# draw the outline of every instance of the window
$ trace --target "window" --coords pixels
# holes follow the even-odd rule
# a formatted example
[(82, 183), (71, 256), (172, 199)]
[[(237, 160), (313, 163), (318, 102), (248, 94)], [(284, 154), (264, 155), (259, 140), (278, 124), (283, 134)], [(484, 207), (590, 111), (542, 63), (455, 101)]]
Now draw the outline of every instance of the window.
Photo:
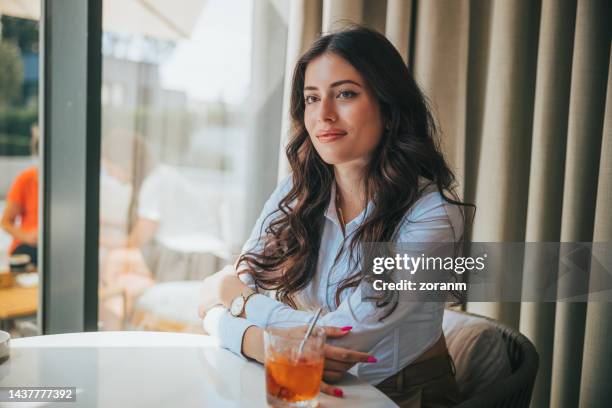
[(128, 2), (124, 10), (114, 10), (114, 2), (104, 2), (101, 175), (100, 180), (100, 268), (99, 327), (104, 330), (137, 329), (184, 331), (200, 331), (197, 315), (197, 282), (234, 260), (266, 199), (276, 185), (288, 8), (287, 2), (243, 0), (239, 2), (211, 1), (182, 1), (166, 8), (149, 3), (145, 9), (139, 2)]
[(18, 337), (38, 334), (37, 323), (38, 276), (37, 272), (38, 244), (38, 174), (39, 166), (38, 143), (39, 134), (38, 119), (39, 51), (39, 30), (38, 21), (26, 18), (21, 14), (0, 8), (0, 198), (0, 215), (2, 222), (0, 233), (0, 328), (10, 331), (13, 337)]

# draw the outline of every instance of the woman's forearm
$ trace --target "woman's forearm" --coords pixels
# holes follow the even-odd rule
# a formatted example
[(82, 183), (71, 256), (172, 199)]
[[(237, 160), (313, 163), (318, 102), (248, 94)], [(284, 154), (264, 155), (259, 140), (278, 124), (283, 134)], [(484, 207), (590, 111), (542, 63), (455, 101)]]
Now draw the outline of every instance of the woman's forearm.
[(263, 331), (260, 327), (256, 326), (250, 326), (244, 333), (242, 345), (242, 354), (247, 357), (251, 358), (261, 363), (265, 362), (264, 361), (264, 350)]
[(3, 221), (1, 224), (2, 229), (4, 229), (12, 238), (17, 240), (20, 241), (24, 241), (25, 239), (23, 232), (17, 227), (13, 224), (9, 222)]
[(127, 240), (127, 247), (137, 248), (149, 242), (155, 235), (159, 226), (159, 222), (158, 221), (145, 218), (139, 218), (136, 222), (136, 224), (131, 231)]
[(2, 214), (1, 215), (0, 224), (2, 228), (16, 240), (23, 241), (24, 236), (21, 230), (17, 227), (16, 222), (17, 218), (21, 215), (22, 209), (18, 204), (9, 200), (6, 205)]

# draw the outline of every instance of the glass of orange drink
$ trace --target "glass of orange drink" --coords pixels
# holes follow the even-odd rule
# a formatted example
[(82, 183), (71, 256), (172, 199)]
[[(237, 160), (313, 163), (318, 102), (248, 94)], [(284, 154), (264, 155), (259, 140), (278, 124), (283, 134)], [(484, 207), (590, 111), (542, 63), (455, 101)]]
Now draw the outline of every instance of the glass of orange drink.
[(279, 323), (268, 325), (264, 333), (265, 365), (267, 400), (268, 404), (274, 407), (318, 407), (318, 397), (323, 374), (324, 358), (325, 332), (322, 327), (314, 327), (311, 334), (301, 347), (307, 328), (304, 324)]

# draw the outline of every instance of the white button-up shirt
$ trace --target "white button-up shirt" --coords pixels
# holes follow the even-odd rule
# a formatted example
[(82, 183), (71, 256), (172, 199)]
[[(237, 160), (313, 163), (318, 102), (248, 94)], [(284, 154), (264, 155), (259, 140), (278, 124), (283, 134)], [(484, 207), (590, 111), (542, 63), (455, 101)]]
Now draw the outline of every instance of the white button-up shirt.
[[(222, 346), (240, 355), (243, 333), (249, 326), (254, 325), (264, 328), (270, 323), (287, 321), (308, 323), (319, 306), (324, 310), (318, 324), (326, 326), (353, 326), (351, 332), (342, 338), (330, 340), (335, 345), (365, 352), (377, 358), (378, 363), (358, 363), (349, 372), (372, 384), (377, 384), (407, 366), (437, 341), (442, 333), (442, 321), (444, 304), (440, 302), (399, 302), (396, 309), (387, 317), (379, 320), (389, 311), (385, 308), (378, 308), (374, 302), (362, 301), (360, 286), (342, 291), (340, 304), (336, 307), (335, 294), (340, 283), (355, 271), (348, 266), (350, 237), (365, 219), (374, 206), (371, 202), (364, 211), (346, 225), (344, 235), (337, 217), (334, 186), (325, 216), (316, 274), (306, 287), (294, 296), (298, 311), (264, 294), (258, 294), (251, 297), (246, 306), (246, 319), (235, 318), (226, 310), (217, 308), (208, 313), (204, 321), (204, 327), (207, 332), (218, 337)], [(450, 242), (457, 241), (463, 232), (463, 220), (459, 207), (446, 202), (433, 184), (424, 189), (420, 198), (405, 215), (398, 229), (396, 243)], [(272, 217), (268, 217), (277, 207), (279, 202), (291, 188), (291, 176), (279, 185), (266, 203), (262, 212), (243, 248), (243, 253), (262, 247), (266, 227)], [(242, 279), (253, 287), (251, 275), (241, 274)], [(334, 265), (334, 261), (341, 247), (343, 251), (341, 257)]]

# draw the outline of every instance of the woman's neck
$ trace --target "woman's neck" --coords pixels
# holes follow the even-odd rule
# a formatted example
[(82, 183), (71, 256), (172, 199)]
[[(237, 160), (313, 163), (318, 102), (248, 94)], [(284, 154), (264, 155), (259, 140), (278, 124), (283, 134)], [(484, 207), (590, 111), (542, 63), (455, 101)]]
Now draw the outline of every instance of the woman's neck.
[(366, 204), (363, 176), (363, 167), (354, 165), (334, 166), (335, 179), (336, 185), (337, 203), (344, 219), (345, 224), (349, 222), (362, 212)]

